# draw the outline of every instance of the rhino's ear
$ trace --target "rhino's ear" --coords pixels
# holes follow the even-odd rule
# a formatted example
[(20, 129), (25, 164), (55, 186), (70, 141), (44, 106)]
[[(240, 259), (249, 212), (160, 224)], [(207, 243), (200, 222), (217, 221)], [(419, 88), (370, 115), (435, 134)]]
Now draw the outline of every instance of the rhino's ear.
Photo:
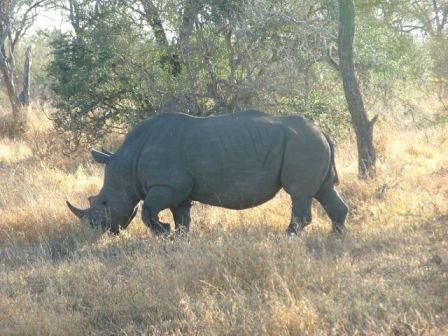
[(108, 164), (111, 158), (111, 156), (105, 153), (92, 149), (91, 152), (92, 156), (96, 162), (100, 163), (101, 164)]

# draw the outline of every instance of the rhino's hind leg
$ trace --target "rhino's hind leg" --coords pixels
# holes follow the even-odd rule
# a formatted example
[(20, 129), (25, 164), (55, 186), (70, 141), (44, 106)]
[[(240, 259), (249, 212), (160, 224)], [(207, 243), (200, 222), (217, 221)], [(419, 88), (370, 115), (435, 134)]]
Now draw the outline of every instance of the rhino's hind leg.
[(345, 233), (345, 221), (348, 211), (348, 207), (333, 187), (328, 187), (321, 190), (317, 193), (315, 197), (320, 203), (324, 208), (327, 214), (332, 221), (333, 233)]
[(187, 200), (178, 205), (174, 207), (171, 207), (171, 211), (173, 215), (174, 220), (176, 229), (176, 234), (181, 235), (185, 235), (188, 233), (190, 224), (191, 222), (190, 212), (191, 206), (191, 201)]
[(148, 226), (154, 234), (159, 235), (168, 235), (170, 231), (170, 225), (159, 221), (159, 212), (170, 207), (174, 202), (172, 189), (168, 187), (157, 186), (151, 188), (145, 198), (142, 210), (142, 219), (146, 226)]
[(312, 216), (311, 215), (311, 209), (312, 197), (301, 197), (299, 198), (292, 198), (292, 212), (291, 221), (286, 231), (287, 235), (298, 235), (302, 231), (304, 227), (311, 223)]

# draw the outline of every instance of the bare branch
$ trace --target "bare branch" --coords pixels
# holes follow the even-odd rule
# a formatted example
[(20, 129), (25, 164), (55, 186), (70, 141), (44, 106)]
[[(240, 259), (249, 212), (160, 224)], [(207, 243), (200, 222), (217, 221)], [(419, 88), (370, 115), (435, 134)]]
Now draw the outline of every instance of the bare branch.
[(424, 30), (425, 28), (425, 26), (417, 25), (400, 25), (400, 30), (407, 33), (417, 30)]
[(435, 20), (436, 18), (437, 29), (439, 29), (440, 25), (439, 9), (438, 7), (437, 0), (432, 0), (432, 2), (434, 10)]
[(79, 13), (79, 8), (78, 10), (77, 5), (73, 0), (69, 0), (69, 16), (70, 22), (76, 33), (79, 34), (82, 29), (80, 26)]
[(441, 29), (440, 27), (441, 31), (442, 31), (447, 23), (448, 15), (448, 4), (444, 9), (442, 14)]
[(338, 61), (337, 62), (335, 58), (333, 55), (333, 51), (336, 51), (336, 55), (337, 54), (337, 50), (336, 50), (334, 45), (330, 44), (327, 48), (327, 54), (329, 63), (336, 71), (340, 71), (340, 65)]
[(168, 46), (168, 42), (163, 24), (158, 11), (156, 7), (151, 0), (140, 0), (144, 10), (142, 14), (147, 22), (151, 27), (156, 40), (160, 45), (164, 46)]
[(435, 21), (435, 17), (433, 19), (429, 16), (427, 8), (423, 8), (421, 2), (419, 1), (414, 1), (413, 4), (412, 4), (415, 10), (417, 15), (425, 28), (425, 32), (433, 36), (435, 32), (434, 33), (433, 21)]
[(281, 13), (270, 12), (269, 15), (276, 17), (283, 20), (284, 23), (297, 24), (295, 25), (303, 26), (309, 30), (316, 33), (322, 34), (334, 42), (337, 42), (337, 36), (327, 29), (322, 27), (318, 27), (309, 23), (308, 21), (298, 19), (294, 17)]
[(377, 121), (379, 116), (377, 113), (369, 122), (369, 123), (372, 128)]
[(7, 3), (3, 1), (0, 10), (0, 71), (8, 96), (11, 106), (16, 130), (22, 134), (26, 125), (26, 118), (23, 109), (23, 105), (29, 102), (29, 77), (30, 55), (30, 49), (27, 50), (27, 58), (25, 62), (26, 72), (24, 75), (24, 90), (21, 96), (19, 95), (16, 87), (17, 77), (15, 70), (15, 62), (14, 55), (16, 46), (20, 40), (28, 30), (34, 23), (37, 16), (37, 9), (50, 0), (37, 0), (31, 3), (14, 0)]

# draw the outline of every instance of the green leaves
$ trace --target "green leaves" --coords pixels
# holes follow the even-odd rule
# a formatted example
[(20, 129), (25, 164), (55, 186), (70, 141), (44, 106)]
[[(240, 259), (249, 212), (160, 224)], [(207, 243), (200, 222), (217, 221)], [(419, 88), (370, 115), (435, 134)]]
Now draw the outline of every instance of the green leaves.
[[(185, 2), (177, 0), (162, 2), (152, 1), (152, 16), (159, 18), (157, 29), (164, 29), (168, 45), (157, 40), (153, 33), (154, 25), (149, 24), (138, 4), (117, 0), (107, 2), (75, 0), (76, 10), (71, 20), (75, 31), (55, 36), (52, 43), (54, 59), (48, 69), (57, 109), (53, 116), (56, 127), (65, 134), (71, 147), (97, 142), (112, 131), (124, 131), (139, 121), (153, 114), (168, 110), (204, 115), (237, 111), (247, 108), (257, 108), (273, 114), (305, 114), (335, 135), (344, 135), (348, 125), (339, 74), (327, 62), (328, 45), (334, 45), (337, 34), (337, 5), (335, 1), (286, 1), (281, 3), (270, 0), (232, 1), (210, 0), (200, 2), (199, 12), (191, 10), (192, 18), (185, 18)], [(398, 31), (393, 25), (397, 4), (378, 0), (373, 2), (357, 1), (356, 13), (355, 64), (368, 103), (385, 98), (384, 92), (397, 94), (410, 83), (414, 84), (427, 76), (430, 63), (424, 43), (416, 36)], [(183, 36), (180, 32), (182, 25), (192, 30)], [(195, 0), (191, 0), (187, 3), (197, 9)]]

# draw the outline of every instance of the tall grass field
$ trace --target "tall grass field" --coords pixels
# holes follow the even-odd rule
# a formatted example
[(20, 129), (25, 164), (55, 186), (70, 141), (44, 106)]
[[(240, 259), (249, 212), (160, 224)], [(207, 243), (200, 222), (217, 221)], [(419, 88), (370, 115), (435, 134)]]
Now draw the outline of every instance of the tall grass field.
[[(416, 122), (396, 112), (384, 113), (375, 131), (375, 141), (378, 152), (377, 178), (365, 181), (357, 179), (356, 143), (350, 137), (336, 144), (336, 162), (341, 182), (338, 189), (351, 208), (347, 221), (348, 234), (343, 238), (330, 235), (331, 224), (320, 205), (313, 203), (313, 220), (300, 237), (286, 237), (284, 233), (290, 218), (290, 201), (287, 194), (281, 192), (271, 201), (259, 207), (244, 211), (235, 211), (195, 204), (192, 215), (193, 221), (188, 239), (176, 240), (153, 237), (137, 215), (128, 229), (118, 236), (100, 233), (80, 223), (64, 205), (67, 199), (82, 207), (87, 207), (87, 196), (97, 194), (102, 184), (103, 170), (90, 159), (88, 149), (66, 156), (62, 153), (63, 141), (37, 107), (29, 112), (29, 130), (23, 139), (0, 138), (0, 335), (391, 335), (400, 336), (423, 335), (448, 335), (448, 125), (433, 122), (432, 105), (423, 108), (424, 118)], [(0, 120), (3, 135), (8, 125), (6, 108)], [(172, 221), (169, 212), (162, 213), (163, 221)]]

